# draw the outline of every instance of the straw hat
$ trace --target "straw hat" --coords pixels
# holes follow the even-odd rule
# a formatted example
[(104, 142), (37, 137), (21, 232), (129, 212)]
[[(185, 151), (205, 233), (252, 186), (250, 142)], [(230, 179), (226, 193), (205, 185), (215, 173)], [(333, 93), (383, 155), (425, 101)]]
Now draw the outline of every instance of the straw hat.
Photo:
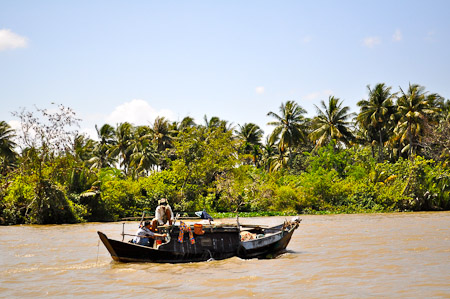
[(168, 203), (167, 199), (165, 198), (161, 198), (158, 202), (159, 205), (167, 205)]

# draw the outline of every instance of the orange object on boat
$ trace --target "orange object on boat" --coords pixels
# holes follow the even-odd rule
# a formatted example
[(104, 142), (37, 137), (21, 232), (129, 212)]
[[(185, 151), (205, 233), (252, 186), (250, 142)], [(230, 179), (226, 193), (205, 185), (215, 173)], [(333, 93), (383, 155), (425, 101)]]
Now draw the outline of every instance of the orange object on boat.
[(194, 224), (194, 233), (197, 235), (203, 235), (204, 233), (205, 232), (201, 229), (203, 228), (202, 224), (196, 224), (198, 223)]

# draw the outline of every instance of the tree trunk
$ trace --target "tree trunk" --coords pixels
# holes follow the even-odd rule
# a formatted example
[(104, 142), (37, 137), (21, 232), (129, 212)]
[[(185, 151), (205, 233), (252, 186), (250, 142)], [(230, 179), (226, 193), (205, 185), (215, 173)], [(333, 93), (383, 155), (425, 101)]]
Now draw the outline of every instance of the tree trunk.
[(382, 130), (379, 130), (379, 158), (378, 162), (382, 162), (384, 159), (383, 149), (382, 134)]
[(410, 149), (409, 150), (409, 157), (412, 161), (413, 157), (413, 150), (412, 137), (411, 128), (411, 124), (412, 123), (408, 122), (408, 133)]

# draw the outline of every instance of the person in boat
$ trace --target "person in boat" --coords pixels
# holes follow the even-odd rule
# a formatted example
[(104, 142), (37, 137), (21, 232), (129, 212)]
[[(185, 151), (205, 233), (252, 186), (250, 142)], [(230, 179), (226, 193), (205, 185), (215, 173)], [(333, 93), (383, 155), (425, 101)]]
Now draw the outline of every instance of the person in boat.
[(166, 198), (161, 198), (158, 202), (158, 206), (155, 211), (155, 217), (152, 221), (152, 231), (156, 231), (157, 225), (162, 226), (167, 224), (172, 225), (174, 219), (174, 215), (172, 210)]
[(151, 246), (153, 242), (153, 239), (158, 238), (165, 238), (167, 234), (160, 234), (156, 233), (151, 230), (152, 223), (149, 221), (145, 221), (143, 226), (140, 227), (136, 233), (136, 235), (133, 239), (133, 243), (146, 246)]

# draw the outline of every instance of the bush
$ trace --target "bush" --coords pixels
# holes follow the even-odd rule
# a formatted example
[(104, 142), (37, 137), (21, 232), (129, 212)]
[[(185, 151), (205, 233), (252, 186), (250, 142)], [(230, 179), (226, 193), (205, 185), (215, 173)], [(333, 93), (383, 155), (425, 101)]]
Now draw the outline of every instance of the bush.
[(137, 206), (137, 199), (141, 196), (140, 191), (141, 189), (138, 182), (130, 179), (125, 180), (109, 181), (103, 184), (101, 188), (101, 203), (104, 204), (104, 208), (106, 213), (104, 220), (119, 220), (117, 219), (133, 216), (138, 216), (141, 210)]

